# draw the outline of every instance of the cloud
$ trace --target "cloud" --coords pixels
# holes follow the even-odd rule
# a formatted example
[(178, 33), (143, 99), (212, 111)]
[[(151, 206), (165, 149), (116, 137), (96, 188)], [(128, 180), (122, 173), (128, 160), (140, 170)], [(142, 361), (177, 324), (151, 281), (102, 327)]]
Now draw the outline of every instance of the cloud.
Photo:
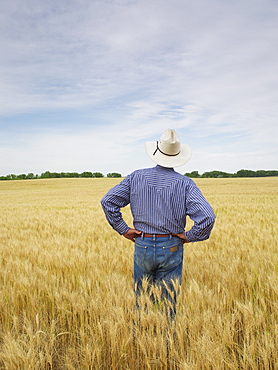
[[(29, 163), (34, 166), (31, 153), (38, 153), (42, 164), (40, 168), (47, 165), (51, 157), (55, 168), (59, 157), (60, 166), (78, 167), (89, 158), (98, 158), (98, 162), (105, 171), (111, 160), (124, 172), (135, 166), (145, 165), (145, 160), (130, 160), (136, 153), (136, 148), (147, 140), (156, 140), (165, 128), (174, 127), (194, 146), (196, 155), (201, 158), (207, 150), (212, 159), (211, 163), (225, 171), (225, 163), (233, 168), (242, 164), (242, 158), (247, 157), (245, 147), (254, 158), (253, 166), (273, 164), (272, 156), (263, 151), (266, 146), (275, 153), (277, 130), (277, 23), (277, 5), (271, 1), (214, 1), (197, 0), (193, 2), (177, 0), (170, 1), (95, 1), (83, 0), (77, 3), (73, 1), (48, 2), (31, 0), (24, 4), (18, 0), (3, 3), (0, 18), (1, 47), (4, 52), (0, 64), (1, 83), (0, 90), (0, 143), (3, 154), (15, 159), (9, 163), (15, 163), (21, 157), (21, 169)], [(107, 143), (106, 155), (98, 156), (98, 148), (102, 148), (103, 137)], [(193, 156), (192, 163), (208, 171), (209, 163), (205, 166)], [(20, 147), (13, 146), (13, 142), (27, 144), (28, 150)], [(83, 149), (77, 153), (73, 152), (74, 142)], [(230, 161), (220, 159), (219, 152), (222, 158), (230, 157)], [(46, 146), (51, 142), (52, 151)], [(93, 140), (95, 149), (89, 146)]]

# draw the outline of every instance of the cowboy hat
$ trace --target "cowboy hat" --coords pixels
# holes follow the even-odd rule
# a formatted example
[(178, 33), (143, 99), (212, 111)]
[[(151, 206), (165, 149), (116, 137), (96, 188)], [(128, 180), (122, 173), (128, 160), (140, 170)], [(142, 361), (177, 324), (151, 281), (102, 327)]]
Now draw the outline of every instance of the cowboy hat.
[(147, 153), (151, 160), (163, 167), (171, 168), (181, 166), (188, 162), (191, 157), (192, 150), (190, 146), (186, 144), (181, 144), (178, 136), (174, 129), (167, 129), (162, 135), (159, 141), (155, 142), (145, 142), (145, 148)]

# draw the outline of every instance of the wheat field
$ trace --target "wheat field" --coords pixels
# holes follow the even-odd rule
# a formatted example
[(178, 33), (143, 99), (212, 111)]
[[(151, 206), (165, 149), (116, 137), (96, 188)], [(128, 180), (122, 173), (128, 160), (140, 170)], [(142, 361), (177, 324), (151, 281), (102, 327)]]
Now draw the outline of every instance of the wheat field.
[[(210, 239), (204, 242), (185, 244), (182, 290), (178, 300), (178, 310), (175, 324), (170, 325), (162, 312), (143, 295), (141, 299), (148, 308), (147, 312), (141, 312), (140, 321), (134, 307), (133, 280), (133, 244), (113, 231), (107, 223), (99, 203), (100, 198), (120, 179), (55, 179), (0, 182), (1, 227), (0, 312), (0, 369), (104, 369), (183, 369), (194, 370), (249, 369), (278, 369), (278, 251), (277, 244), (278, 202), (277, 192), (278, 178), (220, 179), (197, 179), (196, 182), (215, 210), (217, 220)], [(127, 206), (123, 211), (124, 217), (131, 226), (131, 217)]]

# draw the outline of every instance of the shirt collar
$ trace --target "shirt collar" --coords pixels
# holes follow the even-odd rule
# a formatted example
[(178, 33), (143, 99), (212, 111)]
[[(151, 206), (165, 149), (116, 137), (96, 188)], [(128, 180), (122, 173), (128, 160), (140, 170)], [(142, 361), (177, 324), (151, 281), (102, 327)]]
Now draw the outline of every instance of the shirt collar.
[(174, 169), (175, 168), (169, 168), (158, 165), (155, 167), (155, 168), (160, 171), (175, 172)]

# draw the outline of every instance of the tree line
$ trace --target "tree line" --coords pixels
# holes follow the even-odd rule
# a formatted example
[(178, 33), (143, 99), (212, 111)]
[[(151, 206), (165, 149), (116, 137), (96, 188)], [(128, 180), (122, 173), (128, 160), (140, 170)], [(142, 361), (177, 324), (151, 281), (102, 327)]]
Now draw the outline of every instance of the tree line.
[(276, 170), (259, 170), (255, 171), (251, 170), (242, 169), (234, 173), (229, 173), (221, 171), (216, 171), (216, 170), (208, 172), (204, 172), (203, 174), (199, 174), (198, 171), (193, 171), (189, 173), (185, 173), (184, 175), (192, 178), (223, 178), (244, 177), (265, 177), (278, 176), (278, 171)]
[[(10, 174), (6, 176), (0, 176), (0, 180), (20, 180), (37, 179), (58, 178), (101, 178), (106, 177), (101, 173), (99, 172), (90, 172), (88, 171), (80, 173), (74, 172), (53, 172), (48, 171), (41, 173), (41, 175), (40, 175), (32, 173), (15, 175), (16, 174)], [(123, 176), (119, 173), (113, 172), (114, 173), (109, 173), (105, 176), (109, 178), (114, 178), (121, 177)]]
[[(46, 171), (40, 175), (32, 173), (15, 175), (16, 174), (10, 174), (6, 176), (0, 176), (0, 180), (22, 180), (35, 179), (58, 178), (101, 178), (105, 177), (102, 173), (98, 172), (90, 172), (88, 171), (80, 173), (74, 172), (54, 172)], [(221, 171), (215, 171), (205, 172), (201, 174), (197, 171), (193, 171), (189, 173), (185, 173), (184, 175), (192, 178), (222, 178), (245, 177), (263, 177), (278, 176), (278, 170), (257, 170), (257, 171), (241, 169), (235, 173), (229, 173)], [(113, 172), (106, 175), (107, 178), (119, 178), (123, 176), (119, 173)]]

